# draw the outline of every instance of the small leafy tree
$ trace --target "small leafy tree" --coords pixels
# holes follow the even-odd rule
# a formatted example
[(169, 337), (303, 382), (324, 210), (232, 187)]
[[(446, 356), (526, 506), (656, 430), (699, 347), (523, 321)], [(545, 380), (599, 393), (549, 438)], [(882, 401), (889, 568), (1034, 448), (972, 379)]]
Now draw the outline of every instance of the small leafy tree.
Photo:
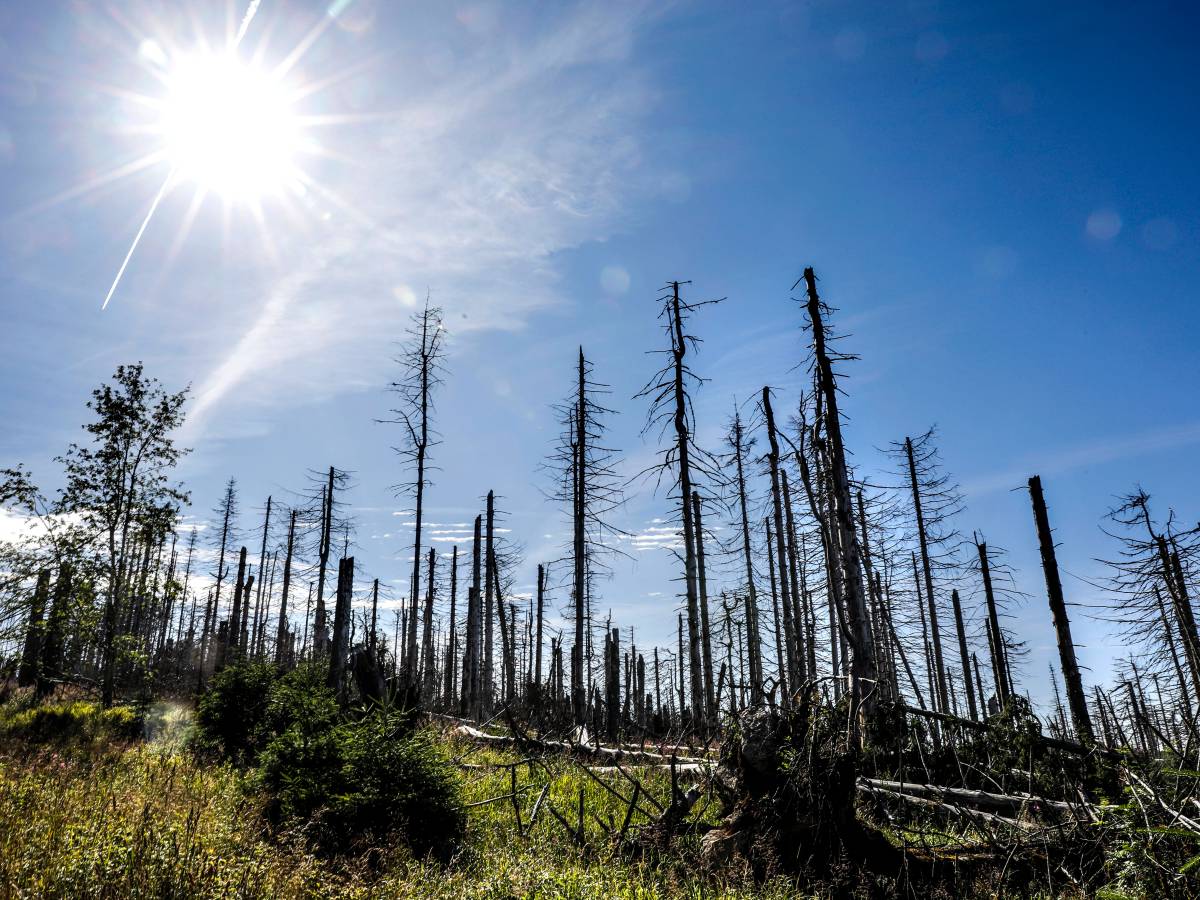
[(171, 528), (188, 495), (172, 478), (173, 469), (186, 451), (175, 446), (172, 433), (182, 425), (187, 390), (168, 394), (157, 380), (146, 376), (141, 363), (117, 367), (111, 382), (94, 390), (89, 405), (95, 420), (83, 426), (92, 439), (89, 445), (73, 443), (60, 459), (68, 480), (59, 500), (59, 512), (77, 515), (98, 537), (105, 582), (102, 645), (102, 703), (107, 707), (113, 703), (116, 668), (115, 652), (120, 608), (126, 597), (131, 539), (140, 529), (162, 534)]

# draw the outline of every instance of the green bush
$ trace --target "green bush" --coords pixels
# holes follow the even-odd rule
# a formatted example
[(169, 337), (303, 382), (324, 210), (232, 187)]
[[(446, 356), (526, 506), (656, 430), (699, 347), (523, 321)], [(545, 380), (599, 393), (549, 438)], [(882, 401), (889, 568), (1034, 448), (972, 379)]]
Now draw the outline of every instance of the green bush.
[(278, 670), (271, 664), (247, 662), (228, 666), (213, 676), (206, 690), (199, 699), (196, 718), (196, 741), (199, 749), (238, 763), (251, 764), (270, 736), (264, 728), (272, 690), (278, 678)]
[(268, 743), (298, 722), (314, 731), (325, 731), (338, 721), (339, 711), (335, 696), (325, 683), (325, 666), (309, 663), (282, 674), (275, 666), (263, 663), (244, 662), (228, 666), (213, 677), (197, 705), (195, 747), (202, 752), (243, 765), (253, 765)]
[(132, 707), (120, 706), (104, 709), (94, 702), (80, 700), (62, 703), (6, 708), (0, 714), (0, 733), (6, 737), (17, 738), (33, 743), (67, 745), (102, 740), (126, 742), (141, 738), (143, 730), (143, 716)]
[(266, 709), (263, 729), (270, 739), (282, 734), (295, 724), (300, 723), (312, 733), (329, 729), (339, 720), (340, 711), (335, 695), (326, 682), (327, 666), (309, 662), (289, 671), (278, 680), (272, 688)]
[(411, 731), (407, 717), (382, 709), (356, 722), (346, 722), (323, 731), (298, 722), (273, 740), (262, 755), (258, 780), (269, 796), (267, 815), (277, 827), (300, 823), (316, 847), (331, 854), (361, 850), (399, 839), (417, 856), (447, 860), (461, 839), (465, 823), (457, 779), (447, 758), (426, 732)]
[(201, 750), (240, 764), (258, 766), (254, 781), (265, 793), (267, 820), (277, 828), (297, 828), (322, 852), (336, 854), (375, 847), (397, 838), (420, 857), (448, 858), (462, 834), (465, 818), (460, 808), (458, 783), (449, 762), (426, 733), (412, 731), (411, 715), (393, 710), (377, 710), (363, 718), (347, 721), (326, 681), (326, 666), (310, 663), (281, 675), (273, 666), (240, 662), (215, 675), (198, 705), (196, 746)]

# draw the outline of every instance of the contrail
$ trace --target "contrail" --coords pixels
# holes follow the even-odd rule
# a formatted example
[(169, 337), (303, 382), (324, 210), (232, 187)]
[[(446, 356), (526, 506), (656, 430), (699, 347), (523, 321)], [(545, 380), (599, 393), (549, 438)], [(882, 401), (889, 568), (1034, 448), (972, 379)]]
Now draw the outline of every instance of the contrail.
[[(114, 294), (120, 282), (132, 256), (136, 249), (157, 208), (171, 183), (175, 174), (175, 168), (171, 169), (156, 195), (118, 271), (101, 307), (102, 311), (106, 308)], [(262, 0), (250, 0), (234, 41), (233, 48), (236, 49), (240, 44), (260, 6)]]
[(235, 48), (239, 46), (248, 29), (248, 28), (260, 5), (261, 0), (250, 0), (246, 11), (239, 27), (233, 46)]
[(176, 170), (172, 168), (157, 193), (130, 247), (102, 304), (102, 311), (106, 308), (117, 288), (129, 262), (141, 239), (151, 219), (173, 178)]

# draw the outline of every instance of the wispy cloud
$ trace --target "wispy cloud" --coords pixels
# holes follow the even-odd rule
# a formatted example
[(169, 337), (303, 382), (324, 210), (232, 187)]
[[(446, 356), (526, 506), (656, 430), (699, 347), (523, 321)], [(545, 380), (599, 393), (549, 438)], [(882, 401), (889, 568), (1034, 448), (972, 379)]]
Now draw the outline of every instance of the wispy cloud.
[(619, 210), (648, 184), (635, 127), (652, 105), (653, 90), (629, 59), (635, 36), (653, 14), (645, 5), (587, 3), (502, 40), (488, 40), (453, 62), (453, 75), (436, 89), (405, 99), (383, 123), (358, 130), (354, 156), (366, 158), (335, 187), (344, 206), (310, 190), (310, 202), (331, 218), (324, 230), (281, 246), (283, 258), (302, 260), (262, 298), (246, 297), (259, 311), (229, 351), (198, 384), (189, 422), (192, 437), (208, 427), (215, 411), (232, 402), (254, 406), (318, 399), (337, 392), (375, 385), (415, 300), (429, 285), (455, 333), (521, 327), (533, 313), (560, 303), (553, 254), (609, 235), (618, 226)]
[(1029, 456), (1023, 465), (1000, 472), (980, 475), (967, 479), (962, 486), (968, 497), (1021, 487), (1032, 474), (1058, 475), (1084, 468), (1161, 451), (1176, 449), (1200, 443), (1200, 422), (1196, 422), (1152, 430), (1133, 435), (1099, 440)]

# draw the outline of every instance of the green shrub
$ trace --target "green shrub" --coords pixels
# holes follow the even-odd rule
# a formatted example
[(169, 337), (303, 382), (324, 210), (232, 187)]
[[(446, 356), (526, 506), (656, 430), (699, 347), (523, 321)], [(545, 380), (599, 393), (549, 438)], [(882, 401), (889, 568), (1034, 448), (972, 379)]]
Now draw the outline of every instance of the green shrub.
[(295, 724), (301, 724), (311, 733), (327, 730), (339, 721), (340, 711), (335, 695), (326, 683), (327, 665), (309, 662), (290, 670), (277, 681), (271, 691), (264, 718), (264, 730), (270, 739), (282, 734)]
[(335, 696), (325, 683), (325, 666), (309, 663), (282, 674), (275, 666), (264, 663), (245, 662), (228, 666), (213, 677), (197, 705), (195, 746), (199, 750), (242, 765), (253, 765), (268, 743), (298, 722), (314, 732), (326, 730), (337, 722), (339, 711)]
[(145, 713), (128, 706), (115, 706), (110, 708), (100, 710), (97, 715), (97, 737), (103, 737), (121, 741), (133, 741), (142, 737), (144, 729)]
[(417, 856), (447, 860), (461, 839), (466, 819), (460, 807), (459, 784), (447, 758), (426, 732), (411, 731), (407, 717), (384, 709), (355, 722), (346, 722), (323, 731), (297, 723), (272, 741), (261, 757), (259, 782), (270, 798), (266, 813), (276, 826), (304, 823), (302, 828), (317, 848), (332, 854), (360, 850), (399, 838)]
[(264, 729), (271, 692), (278, 678), (278, 671), (274, 666), (262, 663), (247, 662), (230, 665), (214, 675), (198, 702), (196, 721), (196, 740), (199, 749), (238, 763), (251, 764), (270, 736)]
[(0, 716), (0, 731), (5, 737), (21, 739), (32, 743), (64, 745), (85, 743), (98, 740), (128, 742), (141, 738), (143, 730), (143, 718), (140, 712), (131, 707), (121, 706), (104, 709), (94, 702), (78, 700), (69, 702), (9, 708), (4, 708)]

